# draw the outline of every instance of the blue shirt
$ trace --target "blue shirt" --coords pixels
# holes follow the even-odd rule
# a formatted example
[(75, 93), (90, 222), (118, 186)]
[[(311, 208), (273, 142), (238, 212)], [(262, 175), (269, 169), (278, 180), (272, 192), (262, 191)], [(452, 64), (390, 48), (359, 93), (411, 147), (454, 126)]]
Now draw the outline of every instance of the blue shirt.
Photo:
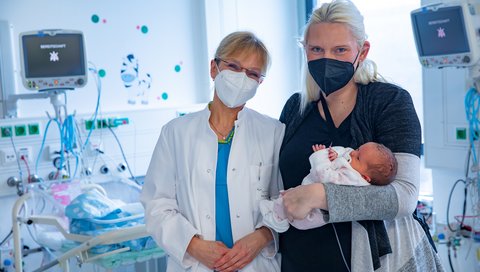
[(227, 138), (227, 141), (218, 141), (218, 152), (216, 174), (215, 198), (216, 226), (216, 241), (221, 241), (229, 248), (233, 248), (233, 239), (231, 226), (228, 191), (227, 180), (228, 159), (231, 147), (231, 143), (233, 136), (233, 129)]

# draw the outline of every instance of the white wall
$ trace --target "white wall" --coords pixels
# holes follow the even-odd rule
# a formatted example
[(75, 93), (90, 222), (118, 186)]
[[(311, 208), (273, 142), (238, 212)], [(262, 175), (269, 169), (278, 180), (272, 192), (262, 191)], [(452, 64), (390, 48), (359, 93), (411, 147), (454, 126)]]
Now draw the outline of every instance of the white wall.
[[(206, 102), (202, 90), (208, 89), (208, 78), (205, 70), (201, 70), (201, 64), (207, 61), (205, 57), (205, 24), (202, 1), (157, 1), (141, 0), (133, 2), (108, 0), (104, 1), (64, 1), (58, 0), (40, 1), (26, 0), (22, 1), (4, 0), (0, 3), (0, 19), (9, 21), (13, 25), (16, 73), (19, 77), (18, 34), (25, 31), (56, 28), (81, 30), (85, 33), (87, 57), (98, 69), (106, 70), (106, 75), (103, 79), (103, 90), (102, 105), (104, 110), (143, 109), (147, 108)], [(144, 77), (145, 73), (151, 74), (152, 82), (148, 97), (149, 105), (141, 105), (139, 98), (136, 105), (127, 104), (129, 93), (137, 88), (126, 89), (120, 77), (120, 71), (124, 57), (132, 52), (139, 61), (139, 78)], [(69, 107), (81, 113), (93, 112), (97, 90), (91, 76), (87, 87), (69, 93)], [(19, 106), (19, 116), (23, 117), (44, 115), (44, 111), (49, 108), (49, 100), (37, 100), (35, 101), (20, 101)], [(16, 93), (27, 92), (21, 84), (17, 84)], [(148, 32), (144, 34), (137, 27), (148, 26)], [(100, 20), (97, 24), (91, 20), (95, 14)], [(161, 99), (164, 93), (168, 94), (168, 100)], [(177, 65), (182, 69), (178, 72), (174, 69)]]
[[(247, 105), (277, 118), (286, 99), (295, 91), (299, 89), (299, 69), (290, 69), (298, 66), (300, 50), (297, 44), (298, 34), (303, 26), (303, 22), (299, 23), (299, 11), (296, 2), (287, 0), (277, 1), (271, 0), (225, 1), (215, 0), (195, 1), (191, 0), (165, 1), (139, 0), (134, 3), (126, 0), (117, 1), (111, 0), (91, 2), (51, 0), (42, 2), (31, 0), (18, 1), (10, 0), (1, 0), (0, 5), (0, 19), (7, 21), (13, 25), (14, 65), (17, 83), (15, 93), (24, 93), (28, 92), (20, 83), (20, 69), (18, 39), (18, 34), (25, 31), (53, 28), (74, 29), (83, 31), (86, 39), (87, 58), (98, 68), (107, 71), (102, 83), (103, 87), (102, 107), (106, 111), (131, 110), (173, 106), (207, 102), (212, 96), (212, 81), (209, 77), (208, 65), (221, 38), (234, 30), (250, 30), (257, 34), (266, 44), (272, 55), (273, 64), (257, 94), (257, 96)], [(149, 105), (142, 105), (139, 98), (136, 105), (128, 105), (129, 92), (135, 91), (134, 87), (126, 90), (120, 78), (120, 71), (123, 58), (130, 53), (134, 54), (139, 61), (140, 78), (147, 72), (152, 75), (152, 84), (148, 96)], [(69, 93), (69, 107), (80, 113), (92, 112), (97, 90), (91, 77), (87, 86)], [(45, 110), (50, 109), (48, 99), (31, 101), (24, 100), (19, 102), (18, 116), (22, 117), (43, 116)], [(57, 11), (54, 16), (41, 16), (37, 14), (51, 14), (50, 6), (55, 6)], [(145, 34), (136, 27), (147, 26), (149, 31)], [(91, 18), (96, 14), (101, 21), (95, 24)], [(163, 93), (169, 95), (167, 100), (162, 98)], [(75, 11), (74, 17), (70, 11)], [(264, 11), (268, 10), (268, 17)]]
[(304, 24), (304, 11), (298, 4), (303, 1), (277, 0), (233, 0), (229, 1), (215, 0), (206, 0), (208, 48), (209, 57), (211, 60), (220, 41), (228, 33), (238, 30), (246, 30), (254, 32), (265, 44), (272, 57), (272, 64), (265, 79), (259, 88), (255, 97), (246, 104), (250, 107), (273, 117), (278, 118), (285, 102), (292, 94), (300, 89), (300, 62), (301, 50), (297, 43)]

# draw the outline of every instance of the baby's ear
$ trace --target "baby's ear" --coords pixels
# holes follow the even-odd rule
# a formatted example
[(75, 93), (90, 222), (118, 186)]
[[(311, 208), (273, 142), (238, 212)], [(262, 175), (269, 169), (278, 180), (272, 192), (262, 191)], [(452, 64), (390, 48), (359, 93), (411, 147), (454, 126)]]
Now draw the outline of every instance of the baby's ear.
[(362, 176), (363, 178), (370, 183), (371, 182), (371, 178), (369, 176), (363, 175)]

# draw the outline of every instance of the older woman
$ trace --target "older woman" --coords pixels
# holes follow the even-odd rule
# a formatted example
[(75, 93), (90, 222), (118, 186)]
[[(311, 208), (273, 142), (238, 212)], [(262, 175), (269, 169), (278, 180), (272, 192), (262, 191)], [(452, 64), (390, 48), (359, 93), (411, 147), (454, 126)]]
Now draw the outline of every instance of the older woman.
[(169, 255), (167, 270), (172, 271), (259, 271), (280, 271), (277, 253), (278, 244), (272, 232), (263, 225), (258, 206), (259, 201), (270, 197), (271, 192), (278, 191), (278, 156), (285, 126), (278, 121), (246, 108), (245, 103), (254, 96), (263, 79), (269, 63), (269, 54), (263, 43), (250, 32), (234, 32), (222, 40), (210, 65), (210, 75), (214, 80), (215, 90), (213, 99), (204, 110), (174, 119), (163, 127), (148, 170), (141, 198), (146, 210), (145, 217), (147, 229), (156, 241)]

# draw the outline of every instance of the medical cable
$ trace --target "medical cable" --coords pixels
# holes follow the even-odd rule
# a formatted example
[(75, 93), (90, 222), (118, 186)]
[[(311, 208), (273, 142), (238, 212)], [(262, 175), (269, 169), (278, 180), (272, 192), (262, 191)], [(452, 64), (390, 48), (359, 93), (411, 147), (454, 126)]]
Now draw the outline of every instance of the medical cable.
[(349, 272), (351, 271), (349, 266), (348, 265), (348, 264), (344, 255), (341, 244), (339, 240), (339, 238), (334, 224), (333, 223), (331, 224), (335, 233), (335, 235), (340, 251), (343, 261), (346, 267)]
[[(480, 166), (476, 156), (477, 153), (480, 152), (480, 145), (478, 145), (478, 150), (476, 153), (475, 146), (475, 141), (479, 142), (478, 141), (480, 136), (479, 133), (480, 121), (478, 117), (480, 113), (480, 95), (475, 87), (471, 87), (467, 92), (465, 99), (465, 108), (466, 118), (468, 122), (469, 128), (469, 146), (470, 146), (467, 158), (465, 176), (465, 180), (469, 183), (465, 185), (470, 188), (470, 193), (472, 200), (472, 211), (476, 214), (478, 214), (480, 207), (479, 208), (480, 203), (478, 202), (480, 189)], [(468, 178), (470, 172), (471, 154), (473, 154), (473, 165), (471, 169), (475, 176), (474, 178)]]
[(27, 170), (27, 175), (28, 173), (27, 180), (29, 184), (31, 182), (30, 177), (31, 177), (30, 168), (28, 162), (22, 154), (21, 159), (24, 163)]
[[(98, 145), (98, 146), (94, 148), (95, 154), (91, 168), (94, 169), (95, 169), (98, 159), (101, 156), (99, 155), (105, 154), (100, 148), (103, 144), (104, 130), (100, 130), (99, 132), (100, 132), (97, 138), (99, 140)], [(101, 160), (105, 162), (103, 159)]]
[(99, 110), (100, 101), (102, 85), (101, 87), (101, 81), (99, 76), (97, 72), (96, 66), (93, 63), (89, 62), (93, 67), (94, 68), (89, 68), (89, 72), (90, 70), (95, 76), (95, 80), (97, 88), (97, 101), (95, 111), (93, 115), (92, 124), (92, 125), (89, 130), (87, 137), (81, 149), (83, 151), (86, 147), (88, 143), (94, 128)]
[[(454, 272), (454, 270), (451, 258), (450, 246), (448, 246), (448, 252), (447, 250), (448, 255), (448, 259), (450, 267), (452, 272)], [(451, 243), (450, 241), (447, 243)]]
[[(446, 216), (447, 224), (448, 227), (451, 232), (456, 232), (457, 230), (452, 229), (451, 225), (450, 227), (449, 216), (449, 212), (452, 195), (455, 188), (458, 183), (463, 182), (465, 186), (464, 192), (465, 194), (465, 196), (463, 208), (463, 216), (461, 217), (465, 217), (466, 201), (467, 187), (467, 183), (466, 181), (462, 179), (458, 179), (454, 184), (449, 194), (449, 196), (447, 206)], [(463, 223), (463, 219), (462, 222), (458, 229), (460, 229)]]
[(20, 161), (18, 157), (18, 153), (17, 150), (13, 137), (11, 130), (10, 133), (10, 138), (12, 146), (14, 151), (17, 164), (19, 172), (19, 178), (22, 183), (23, 181), (23, 173), (21, 168)]
[(121, 152), (123, 158), (126, 164), (128, 170), (131, 176), (131, 179), (137, 183), (139, 185), (141, 185), (134, 175), (133, 174), (130, 167), (124, 152), (121, 144), (116, 134), (112, 129), (112, 128), (108, 126), (109, 127), (107, 127), (114, 137), (116, 141), (117, 142)]
[(13, 229), (10, 230), (10, 231), (6, 236), (0, 243), (0, 247), (1, 247), (12, 237), (13, 233)]
[[(467, 92), (464, 102), (466, 118), (468, 122), (469, 134), (468, 132), (469, 140), (469, 152), (467, 160), (467, 164), (465, 176), (468, 177), (469, 172), (470, 158), (470, 152), (473, 156), (473, 165), (472, 169), (476, 169), (476, 179), (475, 179), (477, 187), (475, 191), (479, 192), (480, 186), (479, 180), (480, 176), (480, 172), (479, 165), (475, 148), (475, 141), (479, 141), (480, 123), (478, 118), (480, 111), (480, 95), (477, 91), (476, 88), (472, 87)], [(474, 207), (474, 210), (478, 210), (478, 208)]]
[(60, 123), (59, 122), (57, 119), (50, 118), (46, 125), (44, 132), (44, 134), (39, 151), (37, 157), (35, 167), (35, 173), (38, 173), (38, 165), (41, 158), (45, 143), (48, 130), (52, 121), (56, 123), (58, 126), (60, 134), (60, 160), (62, 166), (64, 157), (63, 159), (64, 154), (63, 149), (63, 138), (61, 132), (62, 132)]
[(96, 151), (94, 159), (92, 166), (92, 169), (94, 169), (97, 161), (99, 157), (100, 154), (104, 154), (104, 152), (98, 148), (96, 148), (95, 151)]
[(471, 87), (467, 92), (464, 102), (466, 117), (469, 127), (469, 135), (470, 147), (473, 153), (473, 161), (475, 165), (478, 163), (477, 155), (476, 153), (474, 144), (475, 140), (478, 140), (480, 129), (480, 123), (477, 117), (480, 112), (480, 95), (475, 88)]
[(72, 154), (75, 158), (75, 168), (73, 176), (72, 176), (70, 172), (70, 168), (68, 169), (69, 171), (69, 175), (71, 178), (75, 178), (78, 169), (79, 161), (79, 156), (81, 155), (81, 151), (77, 152), (78, 143), (78, 139), (76, 131), (76, 125), (74, 115), (69, 115), (65, 120), (65, 121), (62, 127), (63, 133), (65, 150), (68, 154)]
[[(82, 170), (80, 173), (80, 177), (83, 177), (85, 174), (85, 168), (86, 170), (88, 166), (87, 165), (85, 159), (83, 155), (84, 154), (82, 150), (80, 148), (79, 155), (80, 153), (79, 157), (80, 163), (82, 167), (81, 170)], [(78, 137), (78, 142), (80, 143), (80, 147), (82, 145), (83, 141), (81, 131), (77, 122), (74, 119), (74, 122), (76, 133)]]

